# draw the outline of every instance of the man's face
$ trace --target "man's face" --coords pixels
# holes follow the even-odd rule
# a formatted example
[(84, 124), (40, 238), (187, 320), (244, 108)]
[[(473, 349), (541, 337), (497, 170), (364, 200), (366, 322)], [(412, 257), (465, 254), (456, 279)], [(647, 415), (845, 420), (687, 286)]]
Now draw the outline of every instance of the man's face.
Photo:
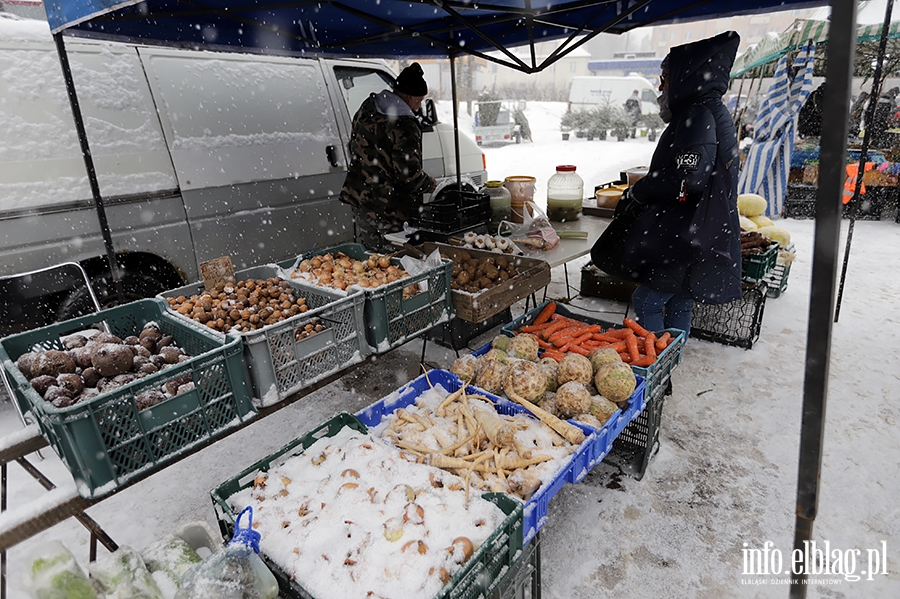
[(660, 80), (660, 84), (658, 88), (659, 92), (664, 92), (668, 90), (668, 85), (669, 73), (668, 69), (661, 72)]
[(424, 100), (425, 96), (406, 96), (405, 100), (410, 107), (413, 112), (418, 112), (421, 108), (422, 104)]

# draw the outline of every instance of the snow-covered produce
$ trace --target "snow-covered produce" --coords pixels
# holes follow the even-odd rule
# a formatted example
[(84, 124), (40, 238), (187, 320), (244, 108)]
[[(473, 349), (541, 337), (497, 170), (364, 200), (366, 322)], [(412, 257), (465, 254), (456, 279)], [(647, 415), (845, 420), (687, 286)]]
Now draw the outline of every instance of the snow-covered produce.
[(538, 360), (539, 346), (538, 341), (536, 336), (528, 333), (523, 333), (511, 338), (508, 343), (506, 349), (507, 354), (515, 358), (533, 361)]
[(508, 367), (506, 363), (497, 358), (488, 358), (487, 355), (479, 357), (475, 380), (475, 385), (490, 393), (497, 393), (502, 391)]
[(517, 360), (508, 368), (503, 385), (504, 392), (512, 398), (520, 397), (532, 403), (542, 397), (547, 388), (547, 381), (545, 372), (537, 363), (524, 360)]
[(556, 393), (556, 407), (561, 417), (566, 418), (571, 418), (588, 412), (591, 406), (592, 400), (591, 394), (585, 384), (573, 380), (560, 385)]
[(785, 248), (790, 244), (791, 240), (790, 234), (785, 228), (772, 225), (770, 226), (762, 226), (757, 229), (757, 232), (772, 241), (778, 242), (781, 247)]
[(602, 396), (617, 404), (628, 400), (634, 391), (636, 386), (636, 378), (631, 368), (624, 362), (610, 363), (602, 366), (597, 372), (594, 378), (594, 383), (597, 390)]
[(560, 386), (570, 381), (575, 381), (585, 385), (591, 382), (593, 373), (591, 361), (586, 357), (576, 353), (568, 353), (559, 363), (557, 379)]
[(613, 362), (622, 362), (621, 358), (618, 352), (614, 348), (608, 347), (601, 347), (592, 351), (589, 358), (592, 368), (592, 372), (594, 375), (602, 365)]
[[(92, 329), (71, 333), (60, 340), (63, 346), (71, 348), (64, 351), (54, 350), (28, 352), (17, 359), (17, 366), (43, 400), (58, 408), (63, 408), (82, 402), (190, 359), (183, 349), (177, 346), (173, 337), (160, 332), (158, 324), (151, 322), (144, 326), (137, 336), (129, 336), (124, 339)], [(191, 374), (173, 380), (158, 388), (147, 389), (136, 396), (137, 408), (142, 410), (192, 388)]]
[(449, 369), (452, 373), (456, 374), (463, 382), (472, 382), (475, 378), (478, 366), (478, 359), (474, 356), (470, 354), (466, 354), (456, 359), (451, 365)]

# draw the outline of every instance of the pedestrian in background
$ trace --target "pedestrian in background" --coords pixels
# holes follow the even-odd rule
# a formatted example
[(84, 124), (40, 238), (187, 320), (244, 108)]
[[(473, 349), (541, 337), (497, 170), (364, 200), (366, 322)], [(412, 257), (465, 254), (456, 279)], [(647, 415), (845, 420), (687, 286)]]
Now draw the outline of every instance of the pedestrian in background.
[(353, 119), (350, 143), (350, 163), (339, 199), (352, 207), (357, 241), (373, 251), (390, 251), (391, 245), (384, 235), (403, 230), (403, 224), (421, 208), (423, 195), (434, 190), (436, 181), (424, 171), (422, 156), (422, 132), (417, 116), (428, 90), (423, 71), (419, 63), (413, 63), (400, 73), (392, 90), (384, 90), (377, 94), (372, 94), (363, 102)]
[(625, 102), (624, 106), (626, 113), (631, 117), (631, 138), (635, 138), (636, 134), (636, 127), (642, 115), (640, 97), (638, 90), (634, 90), (632, 95)]
[(722, 98), (729, 85), (729, 76), (740, 40), (737, 33), (730, 31), (705, 40), (674, 47), (663, 61), (659, 101), (660, 115), (668, 125), (660, 138), (649, 167), (649, 173), (630, 187), (617, 208), (619, 215), (629, 210), (636, 219), (625, 240), (623, 266), (635, 274), (639, 283), (632, 297), (637, 320), (652, 332), (674, 327), (690, 333), (693, 301), (716, 304), (733, 301), (741, 297), (740, 229), (736, 205), (739, 160), (735, 126)]

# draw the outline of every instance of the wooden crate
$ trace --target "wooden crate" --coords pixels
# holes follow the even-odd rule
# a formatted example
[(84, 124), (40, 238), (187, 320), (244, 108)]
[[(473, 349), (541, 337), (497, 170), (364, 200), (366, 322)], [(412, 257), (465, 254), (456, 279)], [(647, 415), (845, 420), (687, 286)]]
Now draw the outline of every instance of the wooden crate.
[(457, 317), (470, 323), (481, 323), (509, 307), (513, 304), (549, 284), (551, 276), (549, 264), (545, 261), (527, 257), (503, 254), (482, 250), (461, 248), (445, 244), (426, 243), (421, 247), (427, 254), (438, 248), (444, 257), (456, 261), (463, 251), (474, 257), (504, 257), (515, 262), (518, 274), (505, 282), (475, 294), (452, 290), (451, 299)]

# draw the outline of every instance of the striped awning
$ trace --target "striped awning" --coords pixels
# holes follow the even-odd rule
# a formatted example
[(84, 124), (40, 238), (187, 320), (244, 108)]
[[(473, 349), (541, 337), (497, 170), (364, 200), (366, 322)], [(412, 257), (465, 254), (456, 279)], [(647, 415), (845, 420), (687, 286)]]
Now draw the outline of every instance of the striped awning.
[(788, 56), (781, 56), (771, 85), (754, 124), (754, 138), (747, 158), (741, 170), (738, 187), (739, 193), (753, 193), (764, 197), (768, 203), (766, 215), (779, 215), (785, 197), (798, 115), (801, 108), (811, 93), (815, 46), (815, 42), (803, 47), (790, 66), (800, 68), (792, 81), (789, 74)]
[[(783, 56), (800, 48), (810, 40), (820, 46), (827, 44), (829, 21), (797, 19), (790, 27), (780, 34), (768, 36), (737, 58), (732, 68), (731, 77), (736, 77), (756, 68), (776, 61)], [(880, 40), (882, 31), (882, 24), (858, 25), (856, 38), (858, 42)], [(900, 38), (900, 21), (892, 22), (889, 29), (888, 38)]]

